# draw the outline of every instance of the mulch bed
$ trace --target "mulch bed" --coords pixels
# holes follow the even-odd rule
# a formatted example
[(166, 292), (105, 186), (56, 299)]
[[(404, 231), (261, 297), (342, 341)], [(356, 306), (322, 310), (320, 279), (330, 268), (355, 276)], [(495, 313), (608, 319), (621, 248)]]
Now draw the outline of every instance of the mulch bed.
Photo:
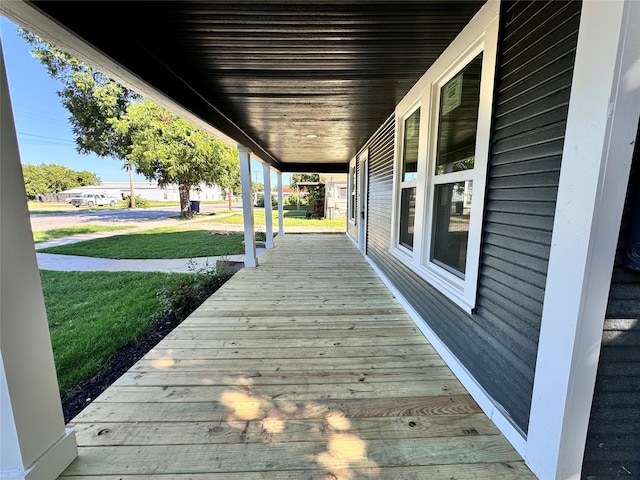
[[(113, 383), (125, 373), (140, 359), (155, 346), (168, 334), (192, 312), (188, 312), (182, 319), (171, 313), (166, 314), (157, 321), (150, 331), (140, 337), (136, 341), (124, 347), (116, 354), (107, 367), (81, 385), (77, 393), (62, 403), (65, 424), (71, 420)], [(210, 285), (202, 296), (202, 302), (213, 294), (222, 284)]]

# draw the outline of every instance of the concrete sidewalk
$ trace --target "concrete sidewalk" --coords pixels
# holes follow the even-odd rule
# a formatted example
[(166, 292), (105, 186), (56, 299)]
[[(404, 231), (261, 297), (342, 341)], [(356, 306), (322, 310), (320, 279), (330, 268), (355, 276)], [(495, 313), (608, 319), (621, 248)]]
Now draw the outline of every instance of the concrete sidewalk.
[[(198, 268), (210, 266), (214, 267), (217, 261), (222, 259), (236, 263), (243, 263), (245, 255), (234, 255), (176, 259), (111, 259), (43, 253), (36, 251), (38, 267), (45, 270), (72, 271), (126, 271), (188, 272)], [(75, 235), (71, 237), (60, 238), (34, 244), (37, 250), (44, 248), (71, 244), (93, 239), (125, 234), (155, 228), (160, 225), (156, 224), (152, 227), (145, 225), (124, 230)], [(182, 225), (203, 220), (177, 221), (164, 221), (162, 226), (177, 224)], [(258, 256), (264, 249), (259, 247), (257, 251)]]
[[(188, 272), (194, 270), (189, 266), (197, 268), (210, 266), (215, 267), (217, 260), (222, 259), (233, 262), (244, 263), (244, 255), (230, 255), (222, 257), (201, 257), (190, 259), (151, 259), (147, 260), (135, 259), (108, 259), (78, 256), (51, 254), (36, 252), (39, 269), (47, 270), (70, 271), (142, 271), (151, 272), (155, 271), (162, 272)], [(259, 249), (259, 253), (264, 249)]]

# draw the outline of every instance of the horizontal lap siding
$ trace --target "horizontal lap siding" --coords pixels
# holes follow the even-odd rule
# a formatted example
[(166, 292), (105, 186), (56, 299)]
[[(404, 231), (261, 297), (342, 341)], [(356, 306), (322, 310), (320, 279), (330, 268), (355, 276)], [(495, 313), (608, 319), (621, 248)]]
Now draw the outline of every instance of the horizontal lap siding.
[(552, 228), (580, 11), (579, 2), (517, 2), (503, 4), (501, 16), (502, 29), (497, 70), (497, 85), (490, 157), (477, 309), (474, 315), (467, 315), (390, 254), (393, 156), (393, 122), (388, 122), (369, 143), (370, 178), (369, 183), (368, 254), (412, 306), (495, 400), (500, 403), (523, 432), (527, 430)]
[(618, 247), (618, 252), (612, 280), (604, 326), (602, 344), (583, 466), (583, 477), (587, 479), (621, 477), (640, 478), (640, 397), (640, 272), (624, 267), (623, 260), (625, 256), (626, 238), (632, 223), (640, 217), (637, 210), (640, 202), (640, 131), (637, 138)]
[(491, 345), (501, 356), (493, 370), (486, 373), (485, 387), (504, 407), (523, 430), (527, 430), (554, 215), (579, 22), (580, 2), (521, 2), (503, 3), (501, 40), (496, 88), (489, 172), (486, 195), (485, 222), (479, 284), (477, 319), (491, 339)]

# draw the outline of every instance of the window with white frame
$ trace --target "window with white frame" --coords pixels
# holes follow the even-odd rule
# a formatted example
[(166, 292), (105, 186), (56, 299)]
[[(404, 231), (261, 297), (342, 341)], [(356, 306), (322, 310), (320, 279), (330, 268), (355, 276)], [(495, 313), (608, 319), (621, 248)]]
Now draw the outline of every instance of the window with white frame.
[(354, 158), (350, 163), (349, 170), (349, 181), (348, 185), (349, 193), (348, 217), (351, 223), (355, 224), (356, 220), (357, 201), (356, 182), (357, 180), (356, 163)]
[(497, 35), (497, 11), (476, 16), (396, 108), (396, 143), (393, 235), (391, 253), (449, 298), (470, 313), (475, 307), (480, 250), (480, 244), (489, 143)]
[(408, 249), (413, 250), (415, 219), (417, 172), (420, 126), (420, 108), (418, 108), (403, 121), (402, 138), (403, 140), (401, 169), (399, 189), (400, 193), (399, 217), (400, 217), (398, 237), (399, 244)]

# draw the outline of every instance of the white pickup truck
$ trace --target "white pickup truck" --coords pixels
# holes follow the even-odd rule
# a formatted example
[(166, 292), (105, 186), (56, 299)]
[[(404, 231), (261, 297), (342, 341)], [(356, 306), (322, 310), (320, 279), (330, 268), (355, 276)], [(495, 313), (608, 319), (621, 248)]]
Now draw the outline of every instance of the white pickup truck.
[(85, 206), (89, 207), (96, 206), (115, 206), (118, 201), (115, 197), (112, 197), (105, 194), (84, 193), (80, 196), (71, 198), (68, 202), (77, 208), (81, 206)]

